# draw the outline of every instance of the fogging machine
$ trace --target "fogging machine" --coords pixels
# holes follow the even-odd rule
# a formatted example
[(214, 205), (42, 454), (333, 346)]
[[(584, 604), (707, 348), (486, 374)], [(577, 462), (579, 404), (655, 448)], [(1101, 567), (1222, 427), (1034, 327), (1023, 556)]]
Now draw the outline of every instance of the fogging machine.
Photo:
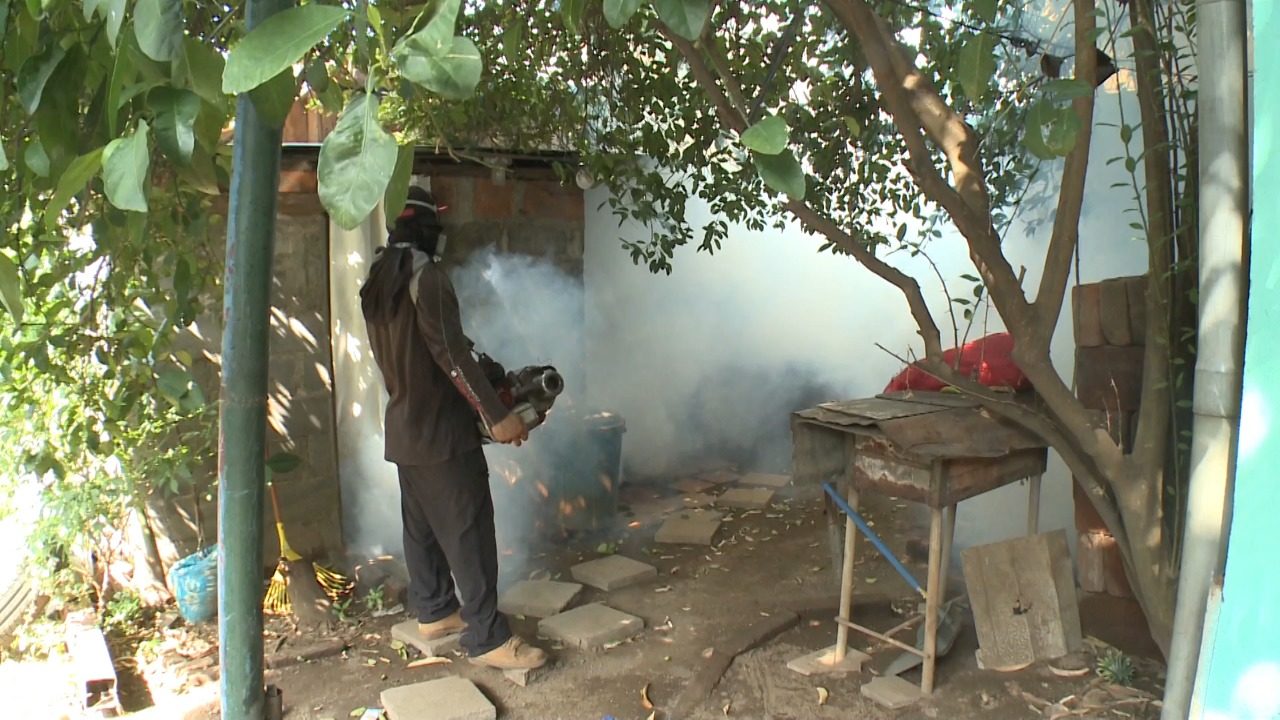
[[(547, 365), (531, 365), (508, 373), (501, 364), (481, 352), (478, 358), (488, 380), (497, 392), (502, 403), (521, 419), (527, 429), (531, 431), (545, 420), (556, 399), (564, 390), (564, 380), (555, 367)], [(479, 425), (485, 441), (492, 441), (489, 429), (482, 421)]]

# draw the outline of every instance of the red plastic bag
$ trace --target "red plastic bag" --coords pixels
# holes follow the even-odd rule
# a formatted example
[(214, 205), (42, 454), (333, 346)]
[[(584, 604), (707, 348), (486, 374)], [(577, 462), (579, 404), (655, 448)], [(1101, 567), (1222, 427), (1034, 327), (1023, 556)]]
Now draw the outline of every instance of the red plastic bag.
[[(1007, 333), (996, 333), (965, 344), (959, 351), (959, 364), (957, 369), (960, 374), (974, 379), (982, 385), (990, 387), (1008, 387), (1017, 391), (1029, 389), (1031, 384), (1013, 361), (1013, 338)], [(885, 388), (885, 392), (910, 390), (929, 391), (941, 391), (946, 384), (912, 364), (893, 378)], [(956, 349), (952, 348), (943, 353), (944, 362), (956, 368)]]

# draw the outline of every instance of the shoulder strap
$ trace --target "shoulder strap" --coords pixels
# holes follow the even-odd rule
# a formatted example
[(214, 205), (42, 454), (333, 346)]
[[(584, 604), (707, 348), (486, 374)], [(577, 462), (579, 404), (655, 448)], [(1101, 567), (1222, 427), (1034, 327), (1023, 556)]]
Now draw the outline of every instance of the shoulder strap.
[(410, 281), (409, 292), (415, 308), (417, 307), (419, 296), (419, 282), (422, 273), (431, 262), (431, 257), (425, 253), (415, 249), (412, 251), (413, 261), (413, 274)]

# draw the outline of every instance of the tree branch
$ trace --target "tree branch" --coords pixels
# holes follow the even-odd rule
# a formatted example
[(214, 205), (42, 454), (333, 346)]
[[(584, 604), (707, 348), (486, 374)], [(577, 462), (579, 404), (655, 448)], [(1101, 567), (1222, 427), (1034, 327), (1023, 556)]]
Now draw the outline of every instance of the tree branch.
[[(1090, 154), (1094, 107), (1094, 93), (1073, 100), (1073, 109), (1080, 123), (1080, 129), (1073, 148), (1066, 157), (1051, 237), (1039, 288), (1034, 305), (1036, 339), (1047, 347), (1059, 319), (1071, 268), (1071, 261), (1078, 242), (1079, 225)], [(1096, 21), (1094, 0), (1074, 0), (1075, 42), (1075, 78), (1094, 87), (1097, 67), (1097, 54), (1094, 35)]]

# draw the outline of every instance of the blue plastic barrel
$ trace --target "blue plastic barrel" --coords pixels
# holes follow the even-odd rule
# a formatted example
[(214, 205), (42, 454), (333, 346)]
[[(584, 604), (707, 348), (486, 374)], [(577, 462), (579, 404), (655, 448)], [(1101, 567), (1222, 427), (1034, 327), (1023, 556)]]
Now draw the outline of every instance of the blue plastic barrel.
[(180, 615), (189, 623), (201, 623), (211, 621), (217, 614), (217, 546), (211, 546), (198, 552), (185, 557), (173, 565), (169, 572), (169, 584), (174, 593)]

